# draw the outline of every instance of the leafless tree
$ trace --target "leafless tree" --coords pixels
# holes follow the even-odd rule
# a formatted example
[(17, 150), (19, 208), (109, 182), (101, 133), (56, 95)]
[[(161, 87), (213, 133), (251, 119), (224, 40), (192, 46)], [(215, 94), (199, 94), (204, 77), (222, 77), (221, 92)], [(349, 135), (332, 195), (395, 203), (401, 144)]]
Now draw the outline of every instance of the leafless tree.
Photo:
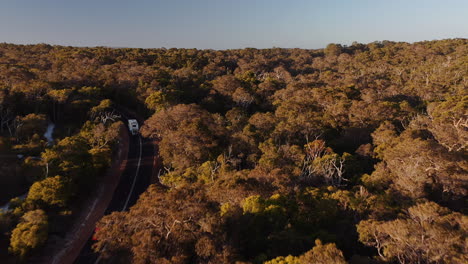
[(105, 124), (109, 121), (115, 122), (117, 120), (122, 117), (119, 115), (114, 113), (114, 111), (108, 112), (110, 111), (105, 111), (100, 113), (97, 118), (101, 123)]
[(11, 110), (3, 105), (0, 105), (0, 132), (2, 132), (3, 133), (5, 128), (9, 130), (10, 136), (12, 136), (12, 126), (15, 119), (15, 117)]
[(302, 178), (309, 181), (312, 180), (318, 180), (325, 181), (325, 183), (334, 186), (343, 186), (343, 181), (347, 181), (343, 176), (345, 171), (344, 165), (345, 159), (327, 149), (323, 140), (316, 140), (306, 145), (306, 155), (303, 162), (302, 173)]

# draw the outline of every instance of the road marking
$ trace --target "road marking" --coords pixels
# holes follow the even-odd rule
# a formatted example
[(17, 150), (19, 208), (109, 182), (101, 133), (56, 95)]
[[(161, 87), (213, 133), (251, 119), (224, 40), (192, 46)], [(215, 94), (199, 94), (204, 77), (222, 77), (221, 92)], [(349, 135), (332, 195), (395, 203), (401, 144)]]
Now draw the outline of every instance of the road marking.
[(131, 187), (130, 192), (125, 203), (123, 208), (122, 211), (125, 211), (127, 207), (132, 194), (136, 183), (136, 181), (139, 171), (141, 163), (142, 149), (142, 141), (140, 135), (139, 137), (139, 144), (140, 148), (139, 153), (139, 157), (136, 171), (134, 179)]
[(98, 187), (98, 196), (93, 202), (91, 207), (90, 208), (88, 213), (83, 221), (83, 222), (75, 233), (71, 239), (67, 237), (66, 240), (66, 245), (64, 249), (63, 249), (53, 257), (53, 259), (52, 263), (54, 264), (67, 252), (68, 248), (69, 250), (68, 245), (69, 247), (74, 239), (75, 241), (82, 230), (94, 210), (96, 206), (98, 201), (102, 195), (103, 189), (101, 186), (99, 189)]
[[(134, 189), (139, 171), (141, 163), (142, 151), (142, 143), (141, 136), (139, 136), (139, 144), (140, 148), (139, 153), (139, 157), (136, 171), (134, 179), (131, 187), (130, 192), (127, 198), (123, 208), (121, 211), (125, 211), (128, 205), (129, 201)], [(101, 259), (101, 255), (99, 253), (99, 256), (95, 262), (94, 264), (98, 264), (99, 263)], [(104, 247), (104, 251), (106, 248), (107, 247)]]

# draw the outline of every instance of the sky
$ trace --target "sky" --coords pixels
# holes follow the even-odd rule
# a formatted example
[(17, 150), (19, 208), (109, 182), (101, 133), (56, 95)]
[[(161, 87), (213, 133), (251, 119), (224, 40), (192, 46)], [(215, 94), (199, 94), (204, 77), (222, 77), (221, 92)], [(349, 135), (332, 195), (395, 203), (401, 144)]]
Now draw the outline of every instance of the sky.
[(259, 48), (269, 48), (274, 47), (315, 49), (324, 47), (329, 43), (338, 43), (348, 45), (355, 41), (362, 43), (385, 40), (410, 42), (439, 39), (468, 37), (468, 0), (0, 0), (0, 42), (23, 44), (44, 43), (71, 46), (108, 46), (112, 47), (167, 48), (230, 49), (250, 47)]

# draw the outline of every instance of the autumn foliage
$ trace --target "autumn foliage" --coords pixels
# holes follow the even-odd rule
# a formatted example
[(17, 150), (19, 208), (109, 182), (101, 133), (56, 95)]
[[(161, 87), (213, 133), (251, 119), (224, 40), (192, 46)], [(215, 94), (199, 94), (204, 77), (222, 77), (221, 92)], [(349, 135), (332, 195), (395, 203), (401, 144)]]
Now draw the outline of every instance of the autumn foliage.
[[(141, 130), (142, 136), (158, 140), (164, 168), (159, 178), (161, 184), (151, 186), (128, 212), (111, 213), (99, 222), (95, 250), (112, 261), (127, 263), (467, 263), (466, 237), (467, 233), (466, 202), (468, 178), (467, 148), (468, 134), (468, 41), (464, 39), (409, 43), (385, 41), (347, 46), (333, 44), (318, 50), (288, 49), (250, 49), (220, 51), (188, 49), (143, 49), (81, 48), (40, 45), (23, 46), (0, 44), (0, 130), (2, 137), (0, 151), (11, 152), (19, 149), (41, 154), (41, 162), (30, 162), (23, 166), (38, 166), (44, 170), (31, 187), (32, 193), (16, 211), (59, 210), (81, 195), (108, 164), (117, 125), (113, 124), (111, 109), (113, 104), (126, 107), (147, 118)], [(10, 249), (20, 255), (43, 241), (42, 231), (47, 225), (30, 224), (20, 213), (8, 223), (18, 224), (11, 239), (16, 242)], [(48, 118), (61, 123), (72, 130), (53, 145), (46, 147), (41, 136)], [(21, 232), (40, 236), (34, 245), (25, 244), (19, 237)]]

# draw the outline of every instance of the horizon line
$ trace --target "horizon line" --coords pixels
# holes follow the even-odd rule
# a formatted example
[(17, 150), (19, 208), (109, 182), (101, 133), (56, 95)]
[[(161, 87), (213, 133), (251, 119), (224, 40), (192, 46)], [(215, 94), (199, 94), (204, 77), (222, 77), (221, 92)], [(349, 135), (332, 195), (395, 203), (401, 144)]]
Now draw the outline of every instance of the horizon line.
[(343, 47), (350, 47), (354, 45), (354, 43), (366, 45), (374, 43), (385, 43), (383, 42), (398, 43), (415, 44), (419, 43), (436, 41), (453, 40), (468, 40), (468, 38), (464, 37), (456, 37), (452, 38), (446, 38), (427, 40), (409, 41), (387, 40), (389, 39), (381, 40), (375, 40), (370, 42), (364, 43), (356, 41), (353, 41), (351, 45), (340, 43), (330, 42), (323, 47), (319, 48), (312, 48), (290, 47), (280, 47), (274, 46), (267, 48), (260, 48), (245, 46), (247, 47), (235, 48), (218, 49), (212, 48), (194, 48), (172, 47), (132, 47), (118, 46), (96, 45), (88, 45), (83, 46), (75, 45), (68, 45), (52, 43), (41, 42), (29, 43), (23, 43), (5, 42), (7, 41), (0, 42), (0, 44), (14, 45), (23, 46), (46, 45), (58, 47), (90, 48), (99, 48), (122, 49), (143, 49), (147, 50), (156, 49), (163, 49), (168, 50), (172, 49), (191, 50), (206, 50), (225, 51), (234, 50), (253, 49), (260, 50), (279, 49), (283, 49), (287, 50), (290, 49), (313, 50), (318, 50), (325, 49), (327, 45), (333, 44), (340, 45)]

